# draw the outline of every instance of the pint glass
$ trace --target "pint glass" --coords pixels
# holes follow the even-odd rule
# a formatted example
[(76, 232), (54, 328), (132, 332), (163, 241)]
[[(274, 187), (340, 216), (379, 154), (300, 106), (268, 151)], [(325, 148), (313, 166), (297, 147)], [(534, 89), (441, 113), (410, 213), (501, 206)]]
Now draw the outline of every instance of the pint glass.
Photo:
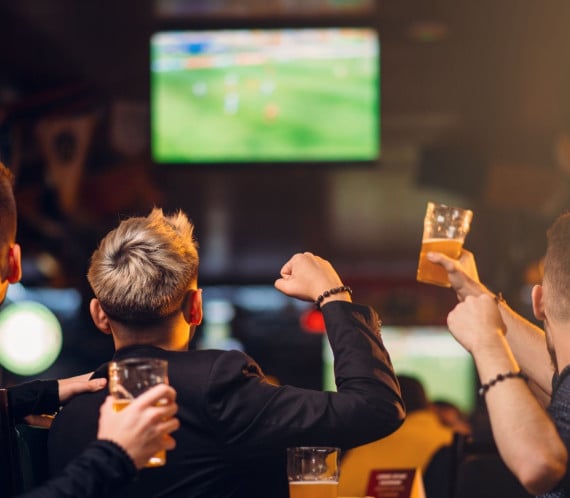
[[(109, 363), (109, 389), (110, 393), (114, 398), (113, 407), (115, 411), (119, 411), (123, 409), (136, 397), (155, 385), (163, 383), (168, 384), (168, 361), (154, 358), (132, 358), (119, 361), (113, 361)], [(145, 467), (155, 467), (164, 465), (166, 461), (166, 451), (162, 450), (151, 457)]]
[(440, 265), (429, 261), (426, 256), (427, 252), (441, 252), (454, 259), (459, 258), (465, 238), (469, 230), (473, 212), (469, 210), (432, 202), (428, 202), (424, 223), (422, 242), (417, 271), (417, 281), (445, 287), (450, 287), (447, 271)]

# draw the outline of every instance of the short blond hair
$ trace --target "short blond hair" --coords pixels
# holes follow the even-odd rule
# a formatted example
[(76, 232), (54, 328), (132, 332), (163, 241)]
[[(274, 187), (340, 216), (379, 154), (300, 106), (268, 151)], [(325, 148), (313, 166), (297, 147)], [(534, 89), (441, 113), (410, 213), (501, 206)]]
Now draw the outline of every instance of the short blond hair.
[(123, 220), (118, 227), (105, 236), (91, 258), (87, 277), (92, 289), (102, 308), (111, 318), (124, 323), (145, 323), (162, 319), (169, 316), (180, 308), (188, 290), (196, 286), (199, 261), (198, 245), (193, 236), (194, 227), (182, 210), (171, 216), (164, 215), (162, 209), (154, 208), (147, 217), (134, 217)]

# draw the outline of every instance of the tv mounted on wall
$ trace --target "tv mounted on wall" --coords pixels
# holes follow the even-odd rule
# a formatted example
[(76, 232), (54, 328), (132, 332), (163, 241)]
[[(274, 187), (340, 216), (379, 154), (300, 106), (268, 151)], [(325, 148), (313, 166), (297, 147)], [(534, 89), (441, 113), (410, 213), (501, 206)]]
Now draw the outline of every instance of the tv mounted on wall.
[(367, 27), (190, 30), (157, 32), (151, 37), (151, 148), (153, 161), (158, 164), (319, 163), (374, 162), (380, 158), (380, 44), (377, 31)]

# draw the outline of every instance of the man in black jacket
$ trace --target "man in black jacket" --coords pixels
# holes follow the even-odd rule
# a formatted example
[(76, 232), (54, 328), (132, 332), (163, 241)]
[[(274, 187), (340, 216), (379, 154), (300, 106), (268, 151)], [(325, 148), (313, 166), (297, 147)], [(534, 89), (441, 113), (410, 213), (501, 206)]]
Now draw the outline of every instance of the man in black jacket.
[[(90, 307), (93, 320), (101, 331), (112, 335), (116, 347), (115, 359), (145, 356), (169, 359), (169, 382), (177, 389), (181, 427), (177, 434), (177, 448), (168, 454), (166, 466), (142, 471), (138, 480), (116, 496), (174, 496), (216, 498), (288, 497), (285, 451), (288, 446), (325, 445), (349, 448), (386, 436), (396, 430), (404, 419), (404, 409), (398, 384), (388, 354), (381, 339), (378, 316), (371, 308), (351, 303), (351, 294), (329, 262), (310, 253), (296, 254), (283, 266), (274, 286), (286, 295), (315, 302), (322, 308), (328, 336), (335, 358), (336, 392), (323, 392), (287, 386), (274, 386), (266, 380), (259, 366), (245, 354), (235, 351), (187, 350), (195, 328), (202, 320), (201, 291), (197, 285), (198, 263), (197, 245), (193, 238), (193, 226), (182, 211), (168, 217), (156, 208), (148, 216), (126, 219), (105, 237), (92, 257), (87, 276), (95, 295)], [(50, 433), (50, 459), (54, 469), (59, 469), (78, 454), (95, 437), (96, 411), (103, 397), (99, 392), (77, 396), (57, 416)], [(94, 376), (105, 376), (107, 368), (104, 364)]]

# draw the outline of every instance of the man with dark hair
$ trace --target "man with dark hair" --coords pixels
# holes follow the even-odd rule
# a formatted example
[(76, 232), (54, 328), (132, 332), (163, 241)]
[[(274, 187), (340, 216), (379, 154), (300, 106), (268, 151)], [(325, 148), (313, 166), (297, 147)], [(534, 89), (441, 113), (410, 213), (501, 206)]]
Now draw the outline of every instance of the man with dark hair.
[[(474, 358), (482, 385), (479, 392), (485, 399), (496, 444), (505, 463), (529, 492), (548, 498), (570, 497), (570, 479), (568, 451), (570, 444), (570, 249), (570, 212), (560, 216), (547, 232), (547, 249), (544, 260), (544, 273), (541, 285), (535, 285), (532, 291), (532, 304), (535, 317), (544, 323), (544, 330), (534, 325), (512, 310), (500, 296), (495, 295), (479, 281), (473, 255), (465, 250), (458, 262), (438, 253), (429, 254), (431, 261), (443, 265), (460, 302), (448, 317), (448, 325), (453, 335)], [(549, 406), (544, 409), (545, 399)]]
[[(274, 286), (286, 295), (314, 302), (322, 309), (328, 336), (333, 351), (337, 392), (324, 392), (285, 385), (277, 386), (267, 381), (257, 363), (240, 351), (187, 350), (195, 327), (202, 321), (202, 298), (198, 283), (198, 253), (192, 225), (183, 212), (167, 215), (155, 208), (149, 216), (125, 219), (102, 240), (91, 259), (87, 276), (95, 295), (90, 307), (93, 320), (101, 331), (112, 336), (116, 350), (114, 359), (145, 356), (169, 359), (169, 382), (178, 392), (181, 426), (177, 434), (177, 448), (170, 452), (166, 466), (142, 472), (138, 481), (117, 495), (138, 497), (161, 496), (193, 498), (288, 498), (286, 448), (290, 446), (323, 445), (347, 448), (386, 436), (398, 428), (403, 421), (404, 411), (397, 380), (380, 334), (378, 315), (370, 307), (353, 304), (350, 292), (329, 262), (308, 252), (296, 254), (283, 266)], [(95, 411), (103, 399), (99, 393), (78, 396), (60, 412), (52, 426), (50, 456), (56, 468), (75, 456), (95, 435)], [(105, 376), (107, 369), (104, 364), (94, 375)]]
[[(100, 380), (88, 380), (89, 374), (58, 381), (35, 381), (11, 388), (8, 393), (10, 404), (13, 408), (14, 415), (18, 418), (31, 414), (52, 413), (58, 409), (61, 403), (65, 402), (75, 394), (88, 390), (99, 390), (105, 386), (105, 382)], [(13, 176), (10, 170), (0, 162), (0, 305), (4, 302), (9, 285), (18, 282), (22, 276), (21, 263), (21, 250), (19, 245), (16, 241), (17, 225), (17, 212), (15, 199), (13, 191)]]

